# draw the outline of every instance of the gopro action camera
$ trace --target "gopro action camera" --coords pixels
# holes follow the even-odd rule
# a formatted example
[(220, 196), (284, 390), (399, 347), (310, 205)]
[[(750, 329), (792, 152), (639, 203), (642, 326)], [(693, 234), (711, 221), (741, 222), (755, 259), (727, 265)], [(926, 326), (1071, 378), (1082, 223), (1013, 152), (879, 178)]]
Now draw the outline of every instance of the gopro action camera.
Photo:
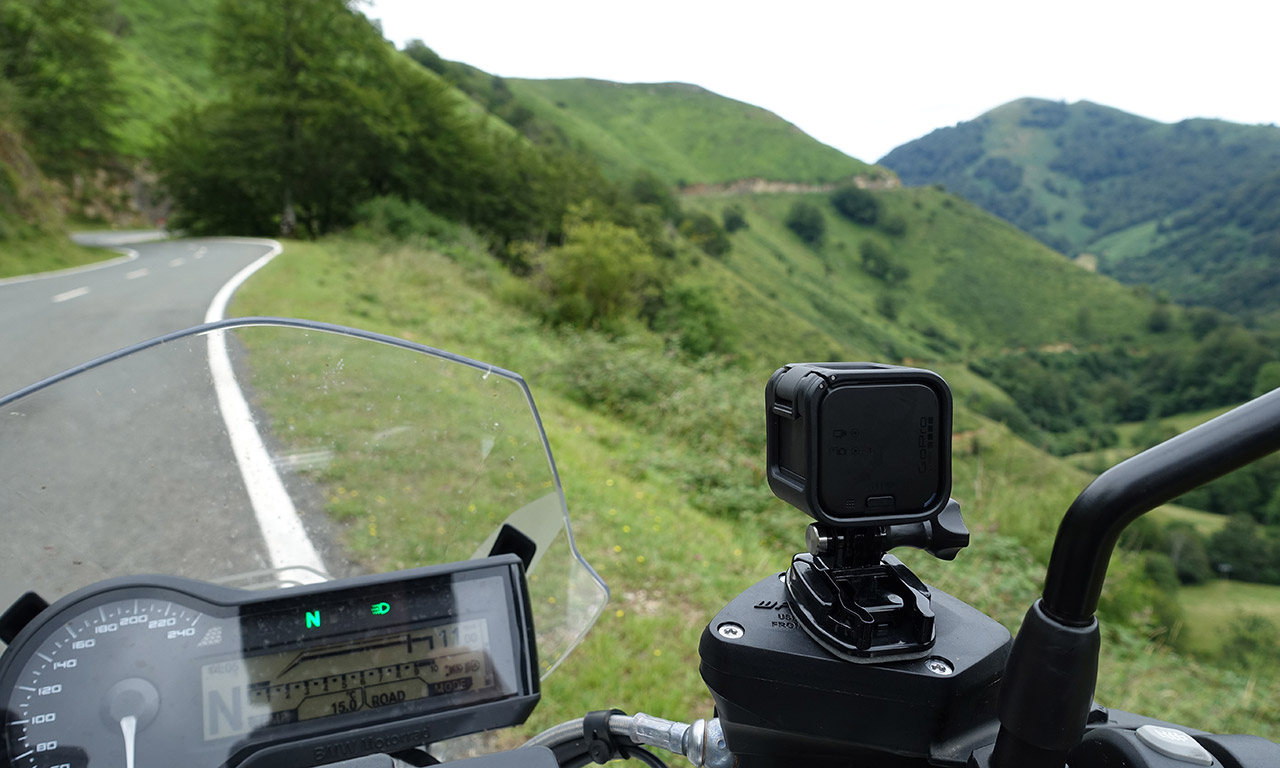
[(768, 484), (775, 495), (824, 524), (839, 527), (871, 527), (925, 521), (934, 517), (948, 504), (951, 486), (952, 397), (948, 386), (940, 376), (928, 370), (871, 363), (797, 363), (776, 370), (766, 386)]

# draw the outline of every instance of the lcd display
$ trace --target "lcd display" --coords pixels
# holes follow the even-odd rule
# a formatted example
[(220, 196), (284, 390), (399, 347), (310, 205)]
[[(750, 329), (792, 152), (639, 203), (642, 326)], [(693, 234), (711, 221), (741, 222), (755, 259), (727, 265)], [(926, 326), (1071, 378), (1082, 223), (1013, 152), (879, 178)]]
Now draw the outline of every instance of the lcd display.
[(495, 687), (486, 620), (479, 619), (437, 627), (203, 665), (202, 686), (205, 704), (205, 740), (239, 735), (255, 729), (403, 703), (434, 696), (467, 692), (481, 693)]
[[(416, 702), (427, 709), (435, 709), (425, 700), (440, 699), (440, 708), (497, 699), (514, 693), (514, 650), (511, 646), (505, 581), (490, 577), (438, 582), (407, 593), (392, 595), (361, 591), (341, 601), (330, 601), (314, 607), (291, 605), (240, 617), (241, 653), (207, 657), (200, 664), (203, 737), (207, 741), (242, 735), (262, 729)], [(459, 606), (470, 607), (459, 617)]]

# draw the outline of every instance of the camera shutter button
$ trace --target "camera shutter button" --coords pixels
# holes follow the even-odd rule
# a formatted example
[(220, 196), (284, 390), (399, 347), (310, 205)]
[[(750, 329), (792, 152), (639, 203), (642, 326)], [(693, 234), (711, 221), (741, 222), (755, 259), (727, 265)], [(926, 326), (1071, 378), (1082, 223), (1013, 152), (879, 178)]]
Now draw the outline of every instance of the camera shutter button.
[(1190, 736), (1183, 731), (1171, 728), (1149, 725), (1143, 725), (1136, 730), (1136, 735), (1141, 742), (1157, 752), (1173, 759), (1196, 765), (1213, 766), (1215, 761), (1210, 753)]

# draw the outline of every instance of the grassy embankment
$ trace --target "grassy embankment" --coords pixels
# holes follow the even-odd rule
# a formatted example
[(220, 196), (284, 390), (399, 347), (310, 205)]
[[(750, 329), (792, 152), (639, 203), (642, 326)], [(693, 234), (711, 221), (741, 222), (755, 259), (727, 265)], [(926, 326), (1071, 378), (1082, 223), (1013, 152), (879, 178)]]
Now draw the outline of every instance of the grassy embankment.
[(8, 240), (0, 240), (0, 279), (16, 276), (39, 273), (85, 265), (117, 257), (116, 253), (102, 249), (81, 247), (62, 236), (42, 236), (38, 237)]
[[(589, 333), (550, 333), (538, 322), (494, 298), (506, 277), (483, 256), (458, 245), (437, 250), (378, 246), (346, 239), (294, 245), (241, 291), (233, 308), (238, 313), (302, 316), (359, 326), (438, 346), (523, 372), (534, 389), (564, 481), (580, 549), (610, 583), (614, 598), (589, 638), (548, 682), (530, 730), (607, 705), (681, 718), (707, 716), (711, 703), (698, 678), (696, 648), (702, 626), (728, 599), (750, 584), (783, 568), (790, 554), (801, 546), (804, 517), (775, 501), (761, 514), (739, 514), (728, 500), (718, 513), (695, 507), (681, 465), (706, 463), (710, 447), (699, 443), (697, 431), (710, 427), (705, 411), (757, 431), (759, 392), (768, 370), (727, 370), (671, 362), (658, 344), (641, 340), (614, 345)], [(1000, 426), (961, 409), (966, 433), (957, 443), (955, 494), (964, 504), (976, 543), (953, 564), (937, 564), (920, 554), (904, 556), (930, 582), (969, 601), (1013, 627), (1038, 590), (1043, 552), (1060, 513), (1088, 476), (1031, 448)], [(1106, 704), (1219, 730), (1280, 734), (1280, 715), (1266, 701), (1280, 691), (1272, 677), (1257, 681), (1193, 663), (1108, 622), (1098, 698)], [(584, 365), (607, 365), (614, 359), (637, 365), (672, 364), (655, 402), (620, 419), (583, 406), (580, 373)], [(758, 436), (721, 444), (714, 452), (727, 468), (746, 466), (759, 473)], [(1142, 609), (1117, 603), (1117, 590), (1134, 564), (1123, 557), (1113, 566), (1110, 615)], [(402, 533), (379, 524), (379, 535), (394, 539)], [(364, 529), (355, 506), (353, 530)], [(630, 370), (618, 367), (611, 373), (624, 378)]]

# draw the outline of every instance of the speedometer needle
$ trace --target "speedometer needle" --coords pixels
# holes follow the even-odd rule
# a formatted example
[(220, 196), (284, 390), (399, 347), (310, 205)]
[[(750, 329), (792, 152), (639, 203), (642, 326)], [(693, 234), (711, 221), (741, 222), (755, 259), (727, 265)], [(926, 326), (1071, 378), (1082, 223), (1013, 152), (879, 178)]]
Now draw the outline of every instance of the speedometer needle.
[(137, 719), (134, 715), (129, 715), (121, 718), (120, 724), (125, 744), (126, 768), (134, 768), (134, 750)]

